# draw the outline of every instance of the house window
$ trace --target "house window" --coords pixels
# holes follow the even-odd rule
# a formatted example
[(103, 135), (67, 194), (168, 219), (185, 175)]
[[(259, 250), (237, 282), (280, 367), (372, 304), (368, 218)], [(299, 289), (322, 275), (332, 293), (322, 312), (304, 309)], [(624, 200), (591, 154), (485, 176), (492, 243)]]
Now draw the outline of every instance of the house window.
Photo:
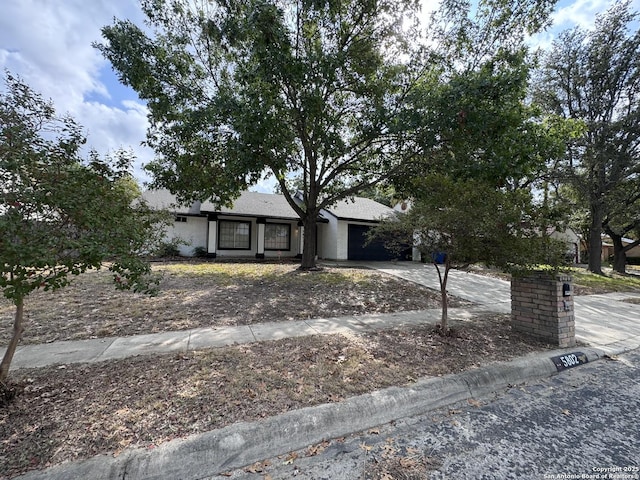
[(250, 250), (250, 240), (251, 226), (250, 222), (240, 221), (234, 221), (224, 220), (218, 222), (219, 226), (219, 242), (218, 249), (235, 249)]
[(187, 217), (185, 216), (176, 216), (175, 218), (175, 222), (184, 223), (188, 222), (187, 221)]
[(283, 224), (267, 223), (265, 226), (265, 237), (264, 246), (265, 250), (290, 250), (291, 228), (291, 224)]

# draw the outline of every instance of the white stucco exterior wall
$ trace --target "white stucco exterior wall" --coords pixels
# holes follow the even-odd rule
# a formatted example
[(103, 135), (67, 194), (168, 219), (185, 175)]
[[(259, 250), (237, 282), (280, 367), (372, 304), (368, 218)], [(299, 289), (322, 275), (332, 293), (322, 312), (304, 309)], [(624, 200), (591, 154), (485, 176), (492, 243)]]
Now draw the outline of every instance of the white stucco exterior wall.
[(336, 237), (337, 247), (336, 260), (348, 260), (348, 222), (338, 220), (337, 225)]
[(317, 254), (319, 258), (330, 260), (334, 260), (338, 259), (337, 252), (338, 248), (337, 243), (337, 238), (338, 220), (334, 217), (330, 215), (327, 215), (329, 223), (318, 223), (318, 250)]
[(318, 257), (328, 260), (348, 260), (348, 253), (349, 225), (355, 225), (372, 226), (371, 222), (364, 222), (340, 220), (331, 215), (325, 215), (329, 222), (327, 223), (318, 224), (319, 240)]
[(556, 240), (558, 240), (566, 243), (567, 247), (567, 254), (573, 256), (576, 263), (580, 263), (580, 237), (571, 229), (567, 229), (561, 232), (555, 231), (551, 233), (550, 237)]
[(187, 256), (192, 256), (194, 248), (199, 247), (206, 248), (207, 242), (207, 231), (208, 225), (206, 217), (185, 216), (187, 222), (175, 222), (168, 228), (166, 236), (167, 241), (178, 239), (187, 243), (178, 245), (180, 255)]
[[(166, 240), (170, 241), (178, 237), (189, 244), (179, 246), (180, 255), (192, 257), (194, 248), (199, 247), (207, 248), (209, 223), (207, 217), (186, 217), (188, 222), (175, 222), (167, 231)], [(254, 257), (258, 251), (258, 225), (255, 218), (223, 216), (218, 218), (216, 229), (222, 220), (250, 221), (251, 227), (251, 248), (247, 250), (237, 250), (219, 249), (216, 242), (216, 255), (222, 257)], [(267, 219), (267, 223), (278, 223), (291, 225), (289, 250), (264, 250), (265, 257), (274, 258), (295, 256), (298, 252), (298, 229), (297, 222)], [(210, 240), (217, 241), (218, 236), (216, 230), (216, 238)], [(262, 236), (264, 240), (264, 230)]]

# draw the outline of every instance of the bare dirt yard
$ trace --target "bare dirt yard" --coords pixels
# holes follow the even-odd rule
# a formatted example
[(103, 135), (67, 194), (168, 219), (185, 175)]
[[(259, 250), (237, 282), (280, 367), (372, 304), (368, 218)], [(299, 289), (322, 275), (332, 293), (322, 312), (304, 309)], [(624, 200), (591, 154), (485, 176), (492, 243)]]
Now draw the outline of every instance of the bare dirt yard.
[[(162, 442), (222, 427), (238, 421), (251, 421), (306, 406), (330, 402), (393, 385), (407, 385), (422, 377), (449, 374), (551, 347), (511, 332), (507, 315), (491, 315), (456, 325), (451, 336), (441, 336), (432, 325), (359, 334), (300, 337), (190, 353), (144, 356), (93, 364), (73, 364), (15, 371), (10, 381), (20, 392), (12, 402), (0, 406), (0, 478), (10, 478), (24, 472), (103, 453), (117, 455), (125, 448), (153, 448)], [(26, 300), (28, 320), (24, 344), (107, 336), (136, 334), (208, 326), (231, 325), (378, 312), (439, 308), (439, 293), (370, 270), (327, 268), (320, 272), (300, 272), (291, 264), (176, 263), (155, 265), (154, 270), (163, 276), (158, 297), (150, 297), (114, 290), (106, 272), (83, 274), (74, 285), (56, 293), (37, 293)], [(0, 303), (1, 345), (6, 342), (13, 312), (10, 303)], [(451, 307), (469, 305), (462, 300), (452, 299)]]

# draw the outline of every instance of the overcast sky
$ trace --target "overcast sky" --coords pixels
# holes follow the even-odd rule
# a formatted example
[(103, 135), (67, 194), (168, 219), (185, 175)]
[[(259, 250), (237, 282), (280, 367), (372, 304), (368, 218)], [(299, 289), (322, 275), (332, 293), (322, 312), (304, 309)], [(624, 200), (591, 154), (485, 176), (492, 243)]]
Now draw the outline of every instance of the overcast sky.
[[(59, 113), (69, 112), (86, 130), (89, 146), (103, 154), (121, 147), (133, 149), (138, 158), (135, 174), (141, 182), (148, 179), (140, 166), (153, 158), (153, 152), (139, 145), (144, 140), (147, 125), (145, 106), (131, 90), (119, 84), (109, 64), (91, 44), (101, 40), (100, 27), (111, 24), (114, 17), (122, 19), (127, 18), (138, 24), (143, 23), (137, 0), (1, 0), (0, 17), (0, 67), (21, 76), (31, 87), (53, 101)], [(591, 27), (596, 14), (604, 10), (616, 0), (561, 0), (554, 15), (554, 29), (538, 37), (541, 44), (549, 45), (554, 34), (577, 24), (587, 28)], [(633, 0), (633, 9), (640, 12), (640, 0)], [(423, 0), (426, 4), (435, 0)]]

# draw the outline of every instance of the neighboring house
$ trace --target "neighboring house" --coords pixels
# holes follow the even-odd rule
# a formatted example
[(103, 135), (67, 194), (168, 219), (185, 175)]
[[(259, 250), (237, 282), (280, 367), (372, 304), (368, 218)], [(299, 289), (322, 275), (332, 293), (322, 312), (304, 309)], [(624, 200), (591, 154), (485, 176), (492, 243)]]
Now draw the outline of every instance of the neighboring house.
[(566, 256), (569, 260), (570, 258), (573, 263), (577, 264), (581, 263), (581, 243), (582, 239), (580, 235), (575, 232), (572, 228), (568, 227), (565, 230), (561, 231), (555, 229), (551, 229), (548, 233), (551, 238), (557, 240), (565, 242), (567, 246)]
[[(607, 261), (613, 258), (614, 254), (614, 248), (613, 243), (610, 237), (605, 235), (601, 235), (603, 240), (601, 258), (603, 261)], [(640, 246), (636, 246), (627, 251), (626, 254), (627, 259), (635, 259), (640, 258)], [(622, 238), (623, 247), (635, 242), (635, 240), (627, 238)]]
[[(211, 257), (293, 257), (302, 255), (304, 229), (298, 216), (282, 195), (251, 192), (243, 192), (231, 208), (214, 206), (211, 202), (196, 202), (191, 205), (177, 205), (175, 197), (166, 190), (150, 190), (142, 195), (152, 207), (167, 209), (175, 215), (175, 222), (167, 233), (167, 240), (181, 239), (189, 245), (179, 245), (180, 253), (187, 256), (193, 255), (195, 248), (200, 247)], [(370, 199), (355, 196), (352, 200), (344, 200), (327, 209), (321, 211), (316, 239), (316, 250), (318, 258), (334, 260), (390, 260), (396, 257), (379, 242), (366, 243), (366, 232), (381, 219), (394, 214), (392, 209)]]
[(638, 246), (631, 248), (626, 254), (627, 258), (629, 258), (640, 259), (640, 246)]

